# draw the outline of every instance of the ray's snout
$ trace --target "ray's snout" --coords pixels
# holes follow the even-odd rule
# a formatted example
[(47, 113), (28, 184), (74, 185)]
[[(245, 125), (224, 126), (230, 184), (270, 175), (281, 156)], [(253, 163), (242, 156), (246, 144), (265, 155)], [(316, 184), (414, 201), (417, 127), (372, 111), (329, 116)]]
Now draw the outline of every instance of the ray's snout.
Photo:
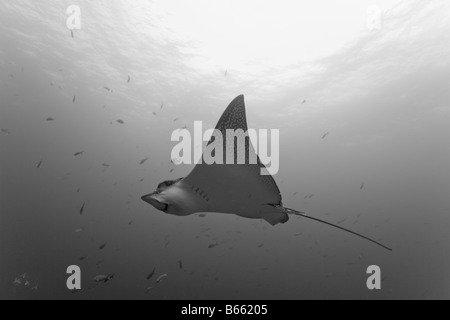
[(149, 194), (148, 194), (141, 197), (142, 200), (148, 203), (157, 209), (162, 211), (166, 211), (168, 205), (157, 200), (155, 196), (157, 193), (158, 192), (154, 192)]
[(150, 198), (154, 193), (155, 192), (148, 194), (147, 195), (143, 195), (141, 198), (142, 200), (148, 203), (150, 203)]

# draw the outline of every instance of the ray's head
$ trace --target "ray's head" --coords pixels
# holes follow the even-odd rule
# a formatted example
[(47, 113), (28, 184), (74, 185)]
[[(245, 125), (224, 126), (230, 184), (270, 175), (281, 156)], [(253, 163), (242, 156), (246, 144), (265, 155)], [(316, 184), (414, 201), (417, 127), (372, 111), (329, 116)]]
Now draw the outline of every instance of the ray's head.
[(156, 191), (141, 197), (142, 200), (148, 203), (157, 209), (166, 213), (179, 216), (184, 216), (193, 213), (189, 205), (189, 200), (188, 196), (183, 188), (181, 184), (177, 183), (183, 178), (181, 178), (174, 180), (169, 180), (161, 182), (157, 187)]

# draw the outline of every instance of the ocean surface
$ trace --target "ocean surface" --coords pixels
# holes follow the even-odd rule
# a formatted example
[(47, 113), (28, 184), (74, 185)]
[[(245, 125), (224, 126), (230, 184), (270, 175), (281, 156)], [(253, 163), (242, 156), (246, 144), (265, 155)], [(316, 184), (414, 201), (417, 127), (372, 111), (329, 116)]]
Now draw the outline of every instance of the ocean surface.
[[(0, 2), (0, 214), (0, 299), (450, 299), (450, 13), (449, 1), (348, 1), (342, 6), (323, 0), (314, 5), (282, 1), (271, 2), (203, 1), (48, 1), (4, 0)], [(291, 217), (287, 223), (273, 226), (264, 221), (214, 213), (183, 217), (167, 215), (142, 201), (140, 196), (153, 192), (161, 181), (185, 177), (194, 166), (171, 163), (172, 131), (185, 127), (192, 131), (194, 121), (203, 121), (204, 129), (214, 127), (228, 103), (239, 94), (244, 94), (249, 128), (280, 130), (280, 168), (275, 178), (286, 206), (364, 234), (392, 248), (392, 252), (337, 229), (300, 217)], [(75, 264), (81, 268), (81, 291), (71, 291), (66, 287), (67, 267)], [(381, 290), (369, 290), (366, 285), (370, 264), (381, 268)], [(69, 6), (80, 6), (81, 28), (68, 29)], [(94, 276), (115, 274), (113, 279), (104, 283), (93, 282)]]

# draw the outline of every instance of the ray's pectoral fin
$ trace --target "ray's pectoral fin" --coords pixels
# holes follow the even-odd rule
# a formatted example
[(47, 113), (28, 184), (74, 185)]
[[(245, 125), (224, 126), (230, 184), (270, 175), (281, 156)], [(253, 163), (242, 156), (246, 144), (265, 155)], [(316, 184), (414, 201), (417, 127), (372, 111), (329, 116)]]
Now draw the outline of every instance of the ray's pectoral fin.
[(263, 205), (260, 211), (261, 217), (266, 221), (272, 225), (274, 225), (287, 222), (289, 220), (289, 216), (281, 206), (270, 204), (265, 204), (267, 205)]

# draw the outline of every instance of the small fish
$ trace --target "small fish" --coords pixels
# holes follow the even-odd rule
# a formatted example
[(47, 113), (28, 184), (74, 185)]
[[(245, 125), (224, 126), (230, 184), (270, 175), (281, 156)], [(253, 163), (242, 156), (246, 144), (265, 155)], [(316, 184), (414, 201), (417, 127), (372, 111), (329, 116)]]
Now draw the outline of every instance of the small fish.
[(208, 249), (214, 248), (215, 247), (219, 244), (216, 243), (212, 243), (214, 244), (210, 244), (208, 247)]
[(173, 122), (175, 122), (179, 120), (179, 118), (174, 118)]
[(297, 233), (295, 234), (293, 235), (295, 236), (299, 236), (303, 233)]
[(69, 292), (71, 292), (73, 294), (78, 292), (82, 290), (80, 289), (75, 289), (77, 288), (73, 289)]
[(128, 224), (128, 225), (132, 225), (133, 221), (134, 220), (130, 220)]
[(305, 98), (302, 102), (302, 104), (306, 103), (306, 99)]
[(329, 133), (330, 132), (327, 132), (320, 138), (324, 139)]
[(148, 159), (147, 157), (145, 158), (140, 161), (140, 165), (144, 164)]
[(10, 74), (10, 76), (13, 80), (15, 78), (13, 74)]
[(116, 120), (116, 122), (120, 124), (124, 124), (124, 121), (120, 119)]
[(105, 86), (103, 88), (108, 91), (111, 92), (111, 89), (109, 87)]
[(50, 117), (46, 118), (46, 121), (54, 121), (54, 118)]
[(86, 257), (88, 256), (83, 256), (78, 259), (81, 261), (82, 261), (88, 258)]
[(152, 288), (153, 290), (153, 286), (149, 286), (148, 288), (147, 286), (146, 293), (148, 294), (151, 290)]
[(79, 229), (75, 229), (75, 233), (78, 233), (83, 231), (83, 229), (81, 228), (77, 228)]
[(361, 191), (363, 189), (364, 185), (364, 183), (362, 183), (360, 187)]
[(21, 281), (19, 278), (17, 278), (13, 281), (13, 285), (18, 286), (19, 284), (20, 286), (22, 282)]
[(98, 275), (94, 277), (93, 281), (98, 283), (101, 282), (105, 283), (109, 281), (110, 280), (114, 279), (114, 275), (116, 274), (113, 274), (109, 275)]
[(74, 35), (73, 30), (70, 30), (71, 34), (71, 37), (74, 38)]
[(99, 250), (102, 250), (106, 247), (107, 243), (102, 244), (100, 247), (99, 245)]
[(75, 94), (73, 98), (73, 103), (75, 103), (76, 99), (76, 98)]
[(225, 78), (227, 75), (228, 70), (226, 69), (224, 73)]
[(127, 83), (130, 83), (131, 77), (128, 75)]
[(78, 194), (80, 192), (80, 188), (79, 187), (76, 191)]
[(160, 275), (156, 280), (156, 282), (157, 284), (161, 282), (164, 278), (168, 276), (165, 272), (164, 274)]
[(152, 112), (152, 113), (155, 117), (157, 115), (156, 112)]
[(263, 247), (263, 244), (259, 244), (258, 247), (259, 248)]
[(105, 259), (103, 259), (99, 260), (96, 264), (97, 268), (98, 267), (102, 264), (103, 264), (104, 260)]
[(162, 103), (160, 107), (160, 109), (163, 109), (164, 103)]
[(150, 274), (145, 278), (148, 280), (149, 280), (154, 276), (156, 269), (155, 267)]
[(38, 285), (36, 285), (31, 289), (34, 290), (38, 290)]
[(43, 160), (42, 158), (39, 162), (39, 163), (36, 164), (36, 168), (38, 169), (41, 168)]
[(207, 214), (200, 213), (202, 214), (197, 215), (202, 218), (207, 216), (205, 215)]
[(7, 130), (2, 128), (1, 131), (2, 132), (7, 135), (10, 135), (10, 131)]
[(294, 192), (293, 195), (294, 196), (298, 194), (298, 192)]
[(79, 215), (82, 215), (84, 211), (85, 205), (85, 201), (80, 209), (79, 213), (81, 214)]
[(174, 170), (173, 167), (170, 171), (171, 174)]
[(77, 156), (83, 155), (83, 152), (85, 151), (79, 151), (75, 153), (74, 154), (75, 158)]
[(102, 166), (109, 168), (110, 166), (110, 165), (106, 163), (102, 163)]
[(182, 271), (183, 267), (182, 260), (180, 260), (178, 261), (179, 269), (181, 269)]

